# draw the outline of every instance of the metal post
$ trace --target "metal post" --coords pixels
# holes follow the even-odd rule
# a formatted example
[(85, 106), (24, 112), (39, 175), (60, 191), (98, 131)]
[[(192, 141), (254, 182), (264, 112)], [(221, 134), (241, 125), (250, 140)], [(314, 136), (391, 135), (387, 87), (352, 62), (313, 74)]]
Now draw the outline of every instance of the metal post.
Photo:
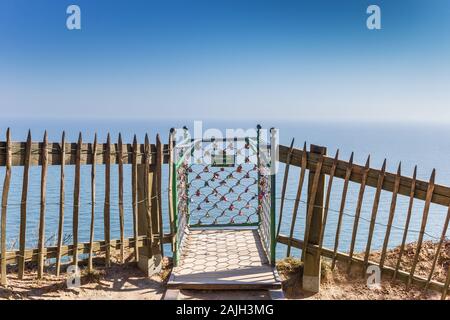
[(256, 143), (257, 151), (257, 163), (258, 173), (257, 177), (258, 195), (258, 224), (260, 224), (262, 220), (261, 217), (261, 202), (260, 197), (261, 193), (260, 178), (260, 171), (261, 167), (260, 160), (260, 135), (261, 125), (258, 124), (256, 127), (257, 129)]
[(278, 132), (275, 128), (271, 128), (271, 137), (270, 154), (271, 160), (270, 164), (271, 184), (270, 189), (271, 201), (270, 224), (270, 234), (271, 238), (270, 251), (270, 259), (273, 266), (275, 265), (276, 255), (276, 228), (275, 224), (276, 206), (276, 171), (277, 163), (276, 165), (277, 157), (277, 138)]

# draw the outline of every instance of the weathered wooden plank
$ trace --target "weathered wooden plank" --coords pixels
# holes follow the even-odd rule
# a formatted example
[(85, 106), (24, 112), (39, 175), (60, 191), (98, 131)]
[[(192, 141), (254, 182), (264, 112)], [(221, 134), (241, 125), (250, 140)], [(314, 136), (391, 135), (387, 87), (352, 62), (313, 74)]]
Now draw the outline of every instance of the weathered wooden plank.
[(375, 225), (377, 216), (379, 203), (382, 187), (384, 181), (386, 166), (386, 159), (384, 159), (378, 179), (377, 184), (376, 190), (373, 203), (370, 222), (369, 228), (368, 239), (366, 244), (366, 248), (364, 258), (364, 263), (363, 274), (366, 275), (366, 271), (368, 266), (368, 262), (370, 253), (374, 230)]
[(401, 163), (400, 161), (398, 168), (394, 188), (392, 195), (391, 203), (390, 208), (388, 220), (387, 227), (383, 244), (381, 256), (380, 261), (380, 266), (383, 267), (385, 262), (386, 254), (389, 242), (390, 234), (394, 217), (396, 205), (397, 197), (398, 190), (401, 176)]
[[(11, 149), (12, 151), (11, 166), (22, 166), (25, 164), (26, 152), (26, 142), (11, 142)], [(61, 144), (58, 142), (48, 142), (48, 165), (61, 165)], [(42, 161), (39, 153), (42, 148), (42, 142), (31, 142), (31, 149), (30, 166), (42, 166)], [(67, 142), (65, 145), (66, 152), (65, 165), (75, 165), (76, 162), (77, 142)], [(81, 147), (81, 152), (82, 156), (81, 161), (81, 165), (88, 165), (92, 164), (92, 155), (90, 151), (92, 148), (92, 143), (83, 143)], [(123, 164), (132, 164), (133, 148), (132, 142), (129, 144), (123, 144), (123, 152), (124, 156), (123, 160)], [(107, 145), (105, 144), (98, 144), (98, 150), (96, 162), (98, 164), (105, 164), (105, 154)], [(6, 141), (0, 141), (0, 166), (6, 166), (6, 153), (2, 151), (6, 149)], [(144, 164), (144, 159), (143, 155), (144, 151), (144, 145), (140, 144), (138, 147), (139, 151), (137, 155), (137, 164)], [(156, 150), (156, 146), (153, 144), (150, 146), (151, 154), (155, 154)], [(111, 160), (113, 164), (118, 164), (118, 157), (112, 157), (115, 158)], [(168, 155), (164, 155), (164, 163), (168, 163)], [(151, 157), (150, 163), (155, 164), (153, 157)], [(168, 145), (164, 145), (164, 149), (166, 149)]]
[(147, 236), (150, 244), (148, 248), (149, 252), (149, 257), (153, 256), (152, 255), (152, 248), (155, 240), (152, 225), (151, 211), (152, 207), (151, 194), (151, 190), (149, 185), (150, 181), (149, 182), (150, 168), (150, 145), (149, 141), (148, 134), (145, 135), (144, 148), (145, 152), (144, 156), (145, 160), (144, 173), (144, 192), (145, 196), (143, 200), (144, 200), (146, 216), (147, 220)]
[[(308, 173), (308, 198), (307, 211), (310, 216), (304, 224), (308, 224), (307, 229), (307, 237), (308, 243), (318, 245), (320, 240), (319, 236), (322, 228), (323, 216), (325, 185), (325, 176), (320, 172), (321, 170), (322, 162), (319, 160), (318, 167)], [(314, 253), (307, 250), (308, 246), (305, 246), (305, 250), (302, 250), (303, 262), (303, 273), (302, 277), (303, 289), (307, 291), (316, 293), (320, 291), (321, 265), (321, 259), (314, 251)], [(312, 153), (318, 153), (325, 155), (327, 151), (326, 147), (311, 144), (310, 149)], [(317, 185), (313, 185), (315, 181)]]
[(31, 133), (32, 132), (28, 131), (27, 141), (25, 151), (25, 158), (23, 175), (22, 190), (21, 200), (20, 217), (19, 243), (19, 251), (21, 252), (21, 256), (18, 263), (18, 278), (23, 279), (25, 267), (24, 255), (26, 246), (26, 236), (27, 214), (27, 201), (29, 178), (29, 173), (31, 153)]
[(350, 272), (351, 268), (351, 264), (355, 246), (357, 233), (359, 225), (360, 216), (362, 205), (365, 190), (368, 170), (369, 170), (370, 166), (370, 155), (369, 155), (366, 161), (365, 168), (360, 187), (355, 214), (355, 216), (353, 228), (350, 248), (349, 257), (350, 257), (347, 271)]
[[(301, 162), (301, 170), (299, 178), (299, 182), (297, 192), (296, 198), (294, 204), (294, 208), (292, 216), (291, 226), (290, 229), (289, 238), (292, 238), (293, 236), (296, 220), (298, 210), (301, 197), (304, 180), (305, 175), (306, 171), (307, 159), (306, 147), (306, 143), (305, 141), (304, 145)], [(289, 257), (290, 256), (291, 248), (290, 244), (288, 242), (287, 247), (287, 254), (285, 254)]]
[(105, 187), (104, 210), (104, 235), (106, 248), (105, 249), (105, 265), (109, 268), (111, 260), (110, 227), (110, 189), (111, 159), (111, 148), (110, 135), (108, 132), (107, 138), (105, 158)]
[[(123, 160), (124, 154), (123, 156), (122, 139), (121, 135), (119, 132), (118, 143), (118, 171), (119, 179), (118, 184), (119, 182), (118, 191), (118, 200), (120, 228), (120, 238), (123, 244), (124, 239), (125, 239), (124, 234), (124, 217), (123, 194)], [(125, 263), (125, 248), (122, 244), (120, 251), (120, 259), (121, 263)]]
[(290, 165), (290, 161), (291, 155), (293, 148), (295, 139), (293, 138), (291, 141), (289, 152), (287, 156), (285, 168), (284, 173), (281, 195), (280, 206), (278, 223), (276, 236), (277, 235), (278, 236), (280, 232), (281, 225), (284, 207), (285, 197), (286, 192), (289, 173)]
[[(61, 259), (62, 253), (61, 251), (63, 242), (64, 217), (65, 201), (65, 161), (61, 161), (60, 170), (60, 179), (59, 210), (58, 233), (57, 255), (56, 258), (56, 275), (59, 276), (60, 274)], [(65, 140), (65, 132), (63, 132), (62, 135), (61, 147), (60, 149), (61, 159), (66, 159)]]
[(96, 177), (96, 164), (95, 162), (97, 150), (97, 134), (95, 134), (92, 152), (93, 154), (93, 162), (91, 166), (91, 211), (90, 234), (89, 248), (88, 267), (88, 271), (91, 272), (93, 271), (93, 249), (94, 237), (95, 217), (96, 195), (96, 187), (95, 183)]
[[(321, 169), (323, 162), (324, 161), (319, 161), (316, 168), (314, 172), (313, 181), (310, 192), (310, 197), (308, 205), (308, 208), (305, 220), (306, 221), (305, 225), (304, 242), (307, 248), (307, 246), (309, 239), (310, 228), (313, 211), (315, 207), (315, 204), (317, 189), (319, 183), (319, 179), (321, 175)], [(302, 261), (305, 261), (306, 250), (302, 250), (302, 255), (301, 257)]]
[[(182, 289), (187, 290), (264, 290), (277, 289), (281, 288), (281, 283), (266, 283), (259, 281), (251, 282), (247, 282), (243, 281), (234, 283), (206, 282), (208, 281), (200, 282), (201, 281), (184, 282), (171, 282), (169, 281), (166, 286), (170, 290)], [(237, 275), (230, 272), (224, 273), (224, 277), (237, 277)], [(256, 277), (259, 275), (255, 275)]]
[[(450, 187), (435, 184), (433, 195), (431, 201), (433, 203), (448, 206), (450, 202)], [(420, 180), (416, 180), (416, 186), (415, 199), (426, 200), (426, 194), (428, 187), (428, 182)], [(400, 184), (398, 194), (406, 196), (410, 196), (410, 190), (412, 179), (413, 178), (402, 176), (400, 180)], [(386, 172), (382, 190), (392, 192), (394, 188), (396, 174), (392, 173)], [(358, 183), (361, 183), (364, 167), (360, 165), (354, 164), (350, 181)], [(376, 187), (380, 171), (372, 168), (368, 172), (366, 184), (367, 186)], [(339, 178), (345, 178), (346, 169), (349, 163), (345, 161), (338, 161), (335, 176)], [(297, 149), (293, 149), (291, 161), (291, 165), (299, 167), (300, 165), (302, 154), (302, 150)], [(308, 152), (307, 159), (308, 157), (307, 169), (314, 168), (320, 158), (316, 155)], [(334, 158), (326, 157), (325, 156), (323, 166), (323, 173), (329, 175)], [(280, 145), (279, 161), (285, 163), (289, 147)]]
[(39, 229), (38, 250), (39, 248), (38, 269), (38, 277), (40, 280), (43, 276), (45, 259), (45, 224), (46, 202), (46, 191), (48, 154), (48, 139), (47, 132), (45, 132), (41, 151), (42, 163), (41, 177), (40, 196), (40, 210)]
[(397, 262), (393, 276), (393, 280), (395, 280), (397, 275), (397, 273), (400, 267), (401, 261), (404, 251), (406, 243), (411, 217), (414, 199), (416, 180), (417, 170), (417, 166), (415, 166), (413, 174), (413, 176), (411, 184), (409, 202), (407, 214), (403, 236), (399, 254)]
[(163, 244), (161, 240), (163, 233), (163, 225), (162, 202), (162, 191), (161, 187), (162, 177), (162, 169), (164, 153), (163, 152), (163, 146), (159, 134), (157, 134), (156, 139), (156, 151), (157, 149), (156, 158), (156, 170), (155, 175), (156, 179), (155, 184), (156, 182), (156, 200), (157, 212), (158, 234), (161, 256), (164, 256), (164, 251)]
[[(134, 135), (133, 144), (133, 149), (132, 172), (132, 196), (133, 218), (133, 232), (136, 245), (137, 244), (138, 232), (138, 218), (137, 195), (137, 149), (138, 147), (136, 135)], [(136, 246), (134, 251), (135, 255), (135, 259), (137, 263), (139, 260), (139, 251)]]
[[(73, 202), (73, 230), (72, 228), (73, 236), (73, 243), (75, 248), (79, 247), (78, 246), (79, 214), (80, 202), (80, 182), (81, 176), (80, 172), (81, 168), (81, 154), (82, 136), (81, 131), (79, 134), (77, 151), (76, 155), (76, 159), (74, 179)], [(73, 257), (73, 265), (78, 266), (78, 254), (76, 250), (74, 250)]]
[(420, 253), (427, 221), (430, 205), (434, 189), (435, 173), (435, 169), (433, 169), (430, 179), (429, 183), (429, 187), (427, 191), (426, 201), (424, 206), (421, 227), (418, 240), (417, 245), (416, 251), (411, 269), (410, 274), (407, 285), (408, 288), (411, 283), (411, 280), (415, 272), (416, 267)]
[(335, 171), (339, 155), (339, 148), (336, 152), (334, 160), (335, 160), (330, 172), (327, 188), (327, 190), (324, 209), (324, 215), (322, 225), (322, 227), (320, 231), (319, 242), (319, 251), (317, 255), (318, 258), (320, 258), (322, 247), (323, 249), (323, 243), (326, 226), (329, 209), (330, 199), (331, 194)]
[(10, 185), (11, 177), (11, 162), (12, 158), (11, 141), (11, 132), (9, 127), (6, 134), (6, 148), (5, 146), (6, 154), (6, 169), (3, 186), (2, 195), (1, 223), (1, 227), (0, 250), (1, 255), (0, 262), (0, 285), (7, 285), (7, 267), (6, 258), (7, 254), (6, 239), (6, 223), (7, 219), (8, 197)]
[(348, 190), (348, 186), (350, 178), (352, 174), (353, 168), (353, 157), (354, 155), (352, 151), (348, 165), (346, 169), (345, 177), (342, 194), (341, 198), (341, 202), (340, 206), (337, 226), (335, 238), (334, 253), (333, 259), (332, 262), (332, 268), (333, 270), (335, 266), (336, 256), (338, 249), (339, 244), (340, 232), (345, 206), (346, 198)]

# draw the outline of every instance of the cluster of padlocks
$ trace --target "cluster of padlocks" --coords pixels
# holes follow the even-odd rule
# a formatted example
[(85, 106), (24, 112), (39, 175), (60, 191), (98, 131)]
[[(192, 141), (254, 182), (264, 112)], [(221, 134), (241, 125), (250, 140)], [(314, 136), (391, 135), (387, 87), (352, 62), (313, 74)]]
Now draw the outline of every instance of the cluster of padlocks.
[(258, 156), (258, 148), (256, 139), (246, 138), (241, 140), (233, 139), (229, 141), (225, 140), (193, 141), (192, 144), (178, 149), (178, 157), (183, 160), (177, 170), (178, 213), (186, 213), (190, 226), (205, 226), (210, 225), (214, 226), (235, 225), (257, 225), (260, 221), (259, 212), (263, 209), (261, 203), (267, 196), (267, 178), (260, 178), (268, 169), (261, 165)]
[(208, 165), (204, 166), (194, 164), (188, 168), (189, 176), (189, 183), (188, 185), (190, 197), (189, 199), (190, 225), (249, 224), (258, 222), (258, 168), (256, 164), (246, 164), (240, 165), (236, 168), (216, 168)]

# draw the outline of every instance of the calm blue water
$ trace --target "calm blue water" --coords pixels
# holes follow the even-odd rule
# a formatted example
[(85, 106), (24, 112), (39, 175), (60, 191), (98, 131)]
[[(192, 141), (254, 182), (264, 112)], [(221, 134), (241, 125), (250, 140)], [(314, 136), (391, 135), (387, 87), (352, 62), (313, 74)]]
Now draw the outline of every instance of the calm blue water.
[[(288, 145), (292, 137), (296, 138), (295, 145), (301, 147), (304, 141), (328, 147), (328, 155), (333, 155), (338, 147), (341, 159), (348, 159), (351, 152), (355, 151), (355, 163), (364, 164), (368, 154), (371, 154), (371, 167), (380, 168), (384, 158), (388, 159), (388, 171), (395, 172), (399, 161), (402, 161), (402, 174), (411, 176), (414, 166), (418, 164), (418, 178), (427, 180), (433, 168), (437, 170), (437, 183), (450, 185), (450, 129), (443, 125), (362, 123), (262, 122), (263, 127), (275, 126), (280, 129), (280, 142)], [(193, 122), (173, 121), (129, 121), (74, 120), (42, 121), (14, 120), (8, 121), (3, 118), (0, 122), (0, 140), (4, 140), (6, 128), (11, 126), (13, 141), (26, 140), (27, 130), (31, 129), (34, 141), (42, 139), (44, 129), (48, 130), (50, 141), (59, 141), (62, 130), (66, 131), (67, 140), (76, 141), (79, 131), (83, 132), (83, 141), (92, 141), (95, 131), (101, 140), (105, 140), (109, 130), (114, 140), (121, 131), (125, 142), (131, 142), (133, 135), (137, 134), (139, 143), (143, 141), (145, 133), (149, 133), (152, 143), (155, 139), (156, 133), (160, 133), (163, 141), (167, 141), (169, 128), (186, 125), (192, 129)], [(10, 248), (16, 247), (19, 229), (19, 215), (22, 179), (22, 167), (13, 167), (7, 222), (7, 237)], [(48, 169), (46, 228), (47, 244), (52, 245), (56, 240), (55, 235), (58, 223), (59, 167), (55, 166)], [(39, 211), (40, 168), (32, 167), (30, 174), (27, 233), (28, 247), (36, 246)], [(82, 167), (80, 221), (80, 241), (88, 241), (90, 216), (90, 166)], [(339, 249), (348, 252), (359, 185), (350, 184)], [(334, 179), (328, 223), (325, 233), (325, 246), (333, 248), (336, 224), (342, 189), (342, 179)], [(357, 251), (364, 251), (375, 188), (367, 187), (364, 199), (356, 247)], [(102, 239), (103, 237), (104, 166), (97, 166), (97, 192), (95, 230), (95, 239)], [(391, 197), (390, 193), (382, 193), (372, 249), (378, 249), (382, 246)], [(389, 246), (392, 247), (400, 244), (408, 203), (408, 197), (399, 196)], [(447, 208), (432, 204), (426, 232), (426, 240), (440, 235)], [(68, 235), (72, 234), (73, 168), (68, 166), (66, 170), (66, 210), (64, 232)], [(112, 237), (119, 238), (119, 229), (117, 167), (113, 165), (111, 194)], [(131, 195), (130, 167), (126, 165), (124, 170), (125, 178), (124, 192), (125, 206), (125, 228), (126, 236), (132, 236)], [(212, 127), (221, 129), (255, 127), (255, 122), (220, 122), (210, 121), (203, 124), (204, 128)], [(295, 198), (300, 170), (291, 166), (287, 196), (289, 200)], [(286, 200), (281, 232), (288, 234), (293, 207), (293, 201)], [(423, 201), (416, 201), (410, 228), (414, 231), (420, 229)], [(299, 211), (294, 236), (303, 239), (304, 218), (306, 205), (302, 202)], [(167, 169), (164, 165), (163, 194), (163, 211), (167, 212)], [(280, 166), (277, 182), (279, 193), (283, 177), (284, 167)], [(277, 246), (277, 255), (280, 259), (285, 253), (286, 248), (282, 245)], [(410, 232), (408, 241), (414, 241), (418, 236), (417, 232)], [(0, 168), (0, 189), (3, 183), (4, 168)], [(306, 189), (301, 198), (306, 201)], [(169, 226), (165, 223), (166, 232)]]

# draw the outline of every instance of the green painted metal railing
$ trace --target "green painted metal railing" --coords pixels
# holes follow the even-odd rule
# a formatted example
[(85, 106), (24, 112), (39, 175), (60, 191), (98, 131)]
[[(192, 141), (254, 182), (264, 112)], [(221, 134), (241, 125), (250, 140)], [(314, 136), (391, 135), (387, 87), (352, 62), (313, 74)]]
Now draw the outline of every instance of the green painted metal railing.
[(183, 247), (184, 234), (187, 228), (222, 228), (239, 227), (258, 228), (264, 248), (271, 263), (275, 264), (275, 174), (271, 168), (273, 159), (271, 146), (261, 140), (260, 127), (258, 128), (256, 137), (239, 137), (220, 139), (189, 139), (186, 130), (183, 141), (176, 144), (173, 149), (173, 158), (172, 197), (174, 205), (175, 229), (176, 234), (175, 259), (176, 264)]

